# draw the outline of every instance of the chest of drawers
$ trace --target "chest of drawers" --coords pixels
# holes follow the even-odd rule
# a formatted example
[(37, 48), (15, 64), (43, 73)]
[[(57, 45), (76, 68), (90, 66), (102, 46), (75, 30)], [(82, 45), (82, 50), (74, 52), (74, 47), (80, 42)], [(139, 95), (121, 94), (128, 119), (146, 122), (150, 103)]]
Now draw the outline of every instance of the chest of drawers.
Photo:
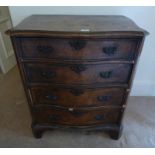
[(139, 27), (129, 19), (123, 16), (93, 16), (45, 15), (32, 15), (24, 20), (17, 26), (6, 32), (11, 37), (26, 94), (32, 117), (32, 130), (36, 138), (40, 138), (43, 131), (51, 129), (58, 129), (93, 130), (104, 130), (108, 132), (112, 139), (117, 139), (120, 137), (122, 130), (122, 122), (124, 113), (127, 103), (127, 97), (130, 91), (137, 61), (141, 51), (145, 36), (147, 32)]

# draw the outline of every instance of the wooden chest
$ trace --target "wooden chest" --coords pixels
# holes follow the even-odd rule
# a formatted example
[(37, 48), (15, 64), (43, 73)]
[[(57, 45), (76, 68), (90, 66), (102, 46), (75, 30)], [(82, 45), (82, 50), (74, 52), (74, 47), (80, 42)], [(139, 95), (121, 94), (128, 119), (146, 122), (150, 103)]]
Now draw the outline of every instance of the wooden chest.
[(141, 51), (145, 36), (147, 32), (139, 27), (129, 19), (123, 16), (93, 16), (45, 15), (33, 15), (24, 20), (19, 25), (8, 31), (6, 33), (10, 35), (14, 48), (19, 68), (29, 105), (32, 116), (32, 130), (36, 138), (40, 138), (43, 131), (51, 129), (68, 129), (85, 130), (89, 131), (94, 130), (106, 130), (114, 140), (120, 137), (122, 130), (122, 120), (126, 105), (127, 97), (130, 91), (133, 77), (135, 70), (137, 61)]

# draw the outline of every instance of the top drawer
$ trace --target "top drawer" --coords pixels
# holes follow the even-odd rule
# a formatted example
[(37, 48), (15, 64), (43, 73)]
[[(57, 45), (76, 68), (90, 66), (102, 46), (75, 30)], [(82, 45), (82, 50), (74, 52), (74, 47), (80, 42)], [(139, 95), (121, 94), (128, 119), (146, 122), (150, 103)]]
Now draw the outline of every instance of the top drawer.
[(37, 37), (39, 38), (33, 37), (23, 37), (25, 38), (21, 38), (20, 43), (21, 41), (21, 51), (22, 49), (21, 57), (24, 58), (49, 58), (56, 59), (54, 58), (65, 59), (75, 59), (80, 60), (85, 59), (95, 59), (110, 60), (110, 59), (117, 60), (115, 59), (122, 60), (133, 60), (134, 58), (134, 52), (136, 51), (136, 47), (138, 42), (138, 39), (56, 39), (48, 37)]

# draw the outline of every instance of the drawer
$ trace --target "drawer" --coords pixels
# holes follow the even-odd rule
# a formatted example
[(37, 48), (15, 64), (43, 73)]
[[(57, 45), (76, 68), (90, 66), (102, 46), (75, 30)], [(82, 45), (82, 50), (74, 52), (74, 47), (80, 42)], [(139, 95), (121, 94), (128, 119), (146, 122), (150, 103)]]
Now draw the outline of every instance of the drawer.
[(124, 96), (125, 92), (125, 88), (117, 87), (119, 88), (92, 88), (88, 89), (76, 88), (62, 88), (44, 87), (35, 87), (31, 88), (31, 95), (35, 106), (36, 105), (51, 105), (67, 107), (82, 107), (109, 106), (121, 106)]
[(49, 109), (43, 110), (44, 109), (39, 110), (35, 110), (34, 114), (34, 118), (36, 123), (45, 124), (52, 124), (69, 125), (82, 125), (80, 126), (85, 125), (102, 124), (118, 123), (120, 113), (121, 109), (119, 108), (109, 108), (101, 109), (102, 108), (95, 110), (75, 110), (71, 111), (67, 110)]
[(27, 74), (28, 81), (32, 83), (50, 83), (48, 82), (63, 84), (82, 84), (101, 83), (127, 83), (131, 72), (132, 66), (131, 64), (92, 64), (72, 64), (68, 65), (64, 64), (49, 64), (41, 63), (43, 64), (36, 63), (32, 63), (30, 64), (25, 64), (25, 70)]
[(85, 39), (57, 39), (45, 37), (37, 37), (39, 38), (32, 37), (26, 38), (28, 37), (24, 38), (21, 38), (21, 42), (22, 56), (24, 58), (50, 58), (55, 59), (53, 58), (59, 59), (57, 58), (64, 59), (76, 59), (80, 60), (85, 59), (103, 59), (108, 60), (112, 59), (112, 60), (116, 59), (125, 60), (130, 60), (134, 59), (134, 54), (136, 51), (136, 47), (138, 43), (138, 39)]

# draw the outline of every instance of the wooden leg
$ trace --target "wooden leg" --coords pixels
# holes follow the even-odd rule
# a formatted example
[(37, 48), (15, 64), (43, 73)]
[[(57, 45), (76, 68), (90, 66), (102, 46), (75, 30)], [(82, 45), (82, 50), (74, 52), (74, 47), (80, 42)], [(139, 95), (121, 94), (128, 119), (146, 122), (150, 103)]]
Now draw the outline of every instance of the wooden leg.
[(119, 127), (118, 128), (118, 129), (113, 130), (109, 131), (109, 134), (112, 139), (117, 140), (121, 137), (123, 129), (123, 127), (121, 126)]
[(36, 131), (36, 129), (32, 129), (32, 130), (34, 137), (40, 139), (38, 138), (42, 138), (42, 135), (43, 131), (37, 129)]
[(34, 123), (33, 122), (31, 126), (33, 134), (35, 138), (42, 138), (43, 130), (38, 127), (36, 127), (38, 126)]

